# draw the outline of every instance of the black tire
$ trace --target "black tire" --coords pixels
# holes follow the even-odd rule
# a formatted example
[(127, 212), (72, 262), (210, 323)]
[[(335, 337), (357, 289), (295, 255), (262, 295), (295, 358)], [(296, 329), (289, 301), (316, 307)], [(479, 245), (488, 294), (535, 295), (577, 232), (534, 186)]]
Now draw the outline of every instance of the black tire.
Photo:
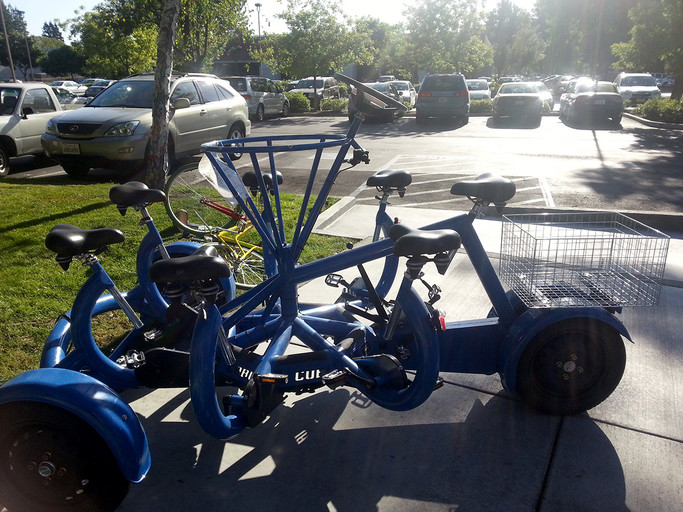
[(614, 391), (624, 372), (626, 357), (624, 345), (620, 335), (613, 327), (594, 319), (584, 318), (575, 318), (556, 323), (540, 332), (525, 348), (518, 365), (516, 391), (524, 402), (545, 413), (560, 415), (572, 415), (588, 410), (602, 402)]
[(10, 168), (9, 158), (5, 149), (1, 144), (0, 146), (0, 179), (6, 176), (9, 174)]
[(226, 215), (207, 205), (201, 203), (202, 199), (207, 199), (223, 205), (227, 205), (224, 199), (201, 174), (198, 168), (198, 163), (189, 163), (179, 168), (168, 177), (164, 190), (166, 196), (164, 203), (167, 212), (173, 223), (179, 231), (196, 235), (204, 235), (208, 232), (220, 230), (230, 226), (236, 222)]
[(68, 176), (74, 179), (83, 179), (89, 172), (90, 168), (82, 165), (72, 164), (62, 164), (62, 167)]
[(100, 435), (82, 419), (58, 407), (42, 403), (25, 401), (8, 403), (0, 407), (0, 502), (13, 512), (110, 512), (116, 509), (126, 496), (130, 485), (123, 475), (110, 449)]
[(263, 105), (260, 103), (257, 107), (256, 112), (254, 116), (254, 119), (259, 122), (260, 122), (264, 121), (265, 117), (265, 110)]
[(284, 117), (288, 117), (290, 111), (290, 107), (289, 102), (285, 101), (283, 104), (283, 107), (281, 112), (281, 116)]
[(418, 113), (416, 113), (416, 124), (421, 125), (425, 124), (426, 120), (426, 118), (422, 115)]
[(613, 125), (617, 126), (621, 124), (622, 118), (622, 114), (617, 115), (619, 116), (615, 116), (611, 118), (611, 121)]
[[(228, 132), (228, 139), (238, 139), (246, 137), (245, 133), (244, 128), (240, 127), (240, 126), (236, 124), (231, 126)], [(244, 153), (230, 153), (230, 159), (234, 161), (240, 159)]]

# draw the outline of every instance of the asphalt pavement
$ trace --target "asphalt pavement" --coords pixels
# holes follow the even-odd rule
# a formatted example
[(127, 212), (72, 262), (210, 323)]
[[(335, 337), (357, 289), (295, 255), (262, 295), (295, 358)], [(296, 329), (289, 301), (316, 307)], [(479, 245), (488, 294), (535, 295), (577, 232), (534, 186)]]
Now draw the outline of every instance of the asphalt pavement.
[[(290, 397), (262, 424), (226, 442), (215, 440), (203, 433), (194, 418), (187, 390), (175, 389), (127, 395), (148, 433), (153, 462), (149, 477), (133, 488), (119, 511), (136, 512), (149, 510), (218, 512), (223, 510), (296, 512), (321, 511), (431, 511), (620, 511), (680, 511), (683, 500), (683, 430), (681, 408), (683, 401), (683, 351), (680, 340), (683, 291), (683, 235), (673, 232), (659, 305), (653, 307), (625, 308), (620, 317), (634, 340), (626, 343), (627, 359), (624, 377), (612, 396), (593, 409), (577, 416), (559, 417), (537, 413), (503, 391), (497, 376), (442, 373), (446, 386), (435, 391), (426, 403), (414, 410), (400, 413), (384, 410), (348, 388)], [(447, 312), (449, 321), (483, 317), (490, 306), (465, 255), (459, 252), (441, 283), (444, 292), (439, 307)], [(320, 232), (363, 239), (374, 217), (371, 207), (340, 202), (318, 222)], [(475, 220), (476, 229), (497, 269), (501, 223), (496, 219)], [(389, 212), (416, 227), (454, 214), (450, 211), (404, 209), (397, 205)], [(302, 301), (333, 301), (338, 291), (313, 281), (300, 288)]]

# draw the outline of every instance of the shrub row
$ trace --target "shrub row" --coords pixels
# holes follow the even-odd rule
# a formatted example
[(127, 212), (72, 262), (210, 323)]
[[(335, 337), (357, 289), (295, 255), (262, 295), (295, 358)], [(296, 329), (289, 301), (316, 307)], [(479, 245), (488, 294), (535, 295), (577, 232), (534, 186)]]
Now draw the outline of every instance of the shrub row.
[(665, 99), (650, 99), (645, 103), (636, 107), (632, 112), (636, 115), (654, 121), (683, 124), (683, 100)]

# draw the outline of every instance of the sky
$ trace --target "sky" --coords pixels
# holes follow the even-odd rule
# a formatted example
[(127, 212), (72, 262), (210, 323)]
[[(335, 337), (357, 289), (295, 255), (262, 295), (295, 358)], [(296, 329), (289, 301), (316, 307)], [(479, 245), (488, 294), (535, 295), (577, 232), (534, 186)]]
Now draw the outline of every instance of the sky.
[[(24, 11), (28, 29), (30, 35), (38, 36), (42, 34), (42, 27), (45, 22), (50, 22), (56, 19), (63, 21), (75, 17), (75, 11), (89, 11), (102, 0), (5, 0), (6, 4)], [(398, 23), (401, 19), (405, 6), (413, 4), (415, 0), (337, 0), (340, 6), (344, 12), (352, 17), (371, 16), (391, 24)], [(286, 0), (248, 0), (247, 8), (251, 11), (250, 20), (253, 30), (257, 33), (257, 10), (255, 6), (257, 2), (261, 4), (260, 12), (261, 34), (283, 32), (286, 25), (276, 16), (286, 9)], [(535, 0), (512, 0), (517, 6), (530, 10), (535, 5)], [(492, 7), (497, 4), (497, 0), (483, 0)]]

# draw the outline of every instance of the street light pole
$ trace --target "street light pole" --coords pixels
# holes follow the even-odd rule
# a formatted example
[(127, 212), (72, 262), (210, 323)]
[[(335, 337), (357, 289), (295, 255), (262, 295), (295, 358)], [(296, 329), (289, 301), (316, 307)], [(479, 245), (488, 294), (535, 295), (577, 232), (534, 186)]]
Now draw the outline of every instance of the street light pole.
[(258, 76), (261, 76), (261, 70), (262, 66), (261, 57), (261, 40), (260, 17), (260, 11), (262, 4), (258, 2), (254, 4), (257, 10), (257, 20), (258, 40), (259, 62), (259, 69)]
[[(30, 55), (30, 51), (28, 37), (28, 33), (27, 28), (25, 22), (24, 25), (24, 30), (26, 46), (28, 61), (30, 72), (30, 77), (31, 81), (35, 81), (35, 77), (33, 71), (31, 59)], [(22, 14), (22, 20), (25, 13), (24, 11), (17, 11), (17, 13)]]
[(0, 16), (5, 40), (8, 54), (9, 62), (9, 68), (10, 66), (13, 82), (17, 83), (16, 82), (16, 76), (13, 63), (9, 41), (7, 33), (5, 21), (4, 16), (4, 1), (0, 0)]

